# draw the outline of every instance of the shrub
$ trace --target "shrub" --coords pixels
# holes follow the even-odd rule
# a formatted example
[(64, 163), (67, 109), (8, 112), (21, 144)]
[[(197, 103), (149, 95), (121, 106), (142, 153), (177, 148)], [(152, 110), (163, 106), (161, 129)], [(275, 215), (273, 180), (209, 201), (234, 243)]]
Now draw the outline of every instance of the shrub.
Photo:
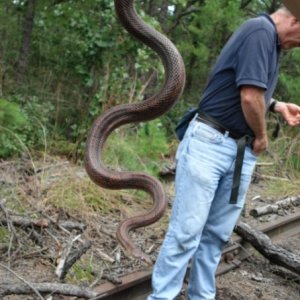
[(21, 99), (15, 98), (14, 102), (3, 99), (0, 99), (0, 158), (5, 158), (16, 155), (33, 148), (40, 148), (46, 144), (46, 127), (49, 123), (51, 107), (39, 103), (35, 97), (31, 97), (22, 105), (18, 103), (22, 103)]
[(27, 120), (24, 115), (21, 111), (20, 107), (16, 104), (0, 98), (0, 157), (4, 158), (12, 155), (19, 152), (22, 148), (21, 144), (25, 141), (25, 137), (23, 133), (23, 128), (27, 125)]

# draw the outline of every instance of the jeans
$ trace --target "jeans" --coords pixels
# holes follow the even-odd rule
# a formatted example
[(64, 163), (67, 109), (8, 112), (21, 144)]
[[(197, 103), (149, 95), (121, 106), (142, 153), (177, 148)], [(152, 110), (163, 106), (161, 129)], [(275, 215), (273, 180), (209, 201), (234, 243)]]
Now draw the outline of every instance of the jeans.
[(229, 204), (237, 149), (236, 141), (212, 128), (194, 119), (190, 124), (183, 140), (179, 145), (176, 156), (177, 163), (175, 183), (176, 191), (168, 230), (153, 270), (152, 279), (153, 293), (146, 299), (151, 300), (173, 300), (180, 292), (188, 264), (191, 258), (191, 266), (187, 293), (189, 300), (213, 300), (216, 294), (215, 281), (215, 273), (220, 260), (222, 251), (229, 239), (243, 207), (247, 191), (249, 186), (256, 161), (256, 157), (250, 147), (246, 147), (242, 171), (237, 204)]

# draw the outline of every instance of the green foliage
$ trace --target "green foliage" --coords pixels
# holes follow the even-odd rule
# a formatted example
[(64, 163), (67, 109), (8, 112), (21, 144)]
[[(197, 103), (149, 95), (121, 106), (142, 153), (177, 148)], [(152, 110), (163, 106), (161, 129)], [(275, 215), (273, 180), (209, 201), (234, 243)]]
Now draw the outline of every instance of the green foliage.
[(74, 213), (79, 211), (83, 213), (84, 211), (89, 209), (95, 211), (99, 211), (104, 212), (107, 208), (107, 203), (109, 203), (105, 197), (100, 194), (99, 189), (95, 184), (88, 180), (84, 180), (71, 174), (67, 174), (67, 177), (63, 180), (62, 180), (52, 187), (47, 196), (48, 202), (58, 208), (66, 209), (69, 213)]
[(0, 99), (0, 124), (2, 127), (5, 126), (10, 129), (15, 129), (22, 126), (26, 121), (26, 120), (22, 114), (19, 106), (16, 104), (3, 99)]
[(160, 167), (160, 159), (168, 153), (169, 149), (165, 130), (160, 120), (155, 120), (155, 121), (140, 124), (135, 130), (130, 130), (126, 129), (120, 130), (111, 136), (108, 141), (107, 148), (105, 149), (104, 158), (107, 165), (113, 166), (118, 169), (136, 171), (144, 171), (151, 174), (156, 175)]
[(282, 68), (288, 70), (288, 72), (281, 72), (280, 75), (278, 85), (276, 91), (276, 95), (277, 93), (279, 99), (286, 102), (292, 102), (300, 105), (300, 96), (299, 98), (300, 92), (299, 80), (300, 74), (300, 53), (299, 49), (294, 49), (284, 53), (282, 60)]
[[(15, 100), (23, 103), (22, 111), (27, 120), (27, 124), (24, 129), (24, 133), (26, 136), (26, 145), (30, 148), (34, 147), (39, 148), (46, 146), (47, 142), (47, 133), (50, 126), (49, 124), (49, 120), (51, 116), (53, 109), (52, 105), (49, 103), (43, 103), (39, 98), (32, 96), (34, 97), (25, 100), (21, 98), (21, 97)], [(23, 102), (26, 101), (26, 103)]]
[(26, 126), (27, 121), (21, 111), (19, 106), (4, 99), (0, 99), (0, 157), (6, 157), (20, 151), (20, 145), (24, 141), (24, 137), (22, 133), (24, 126)]
[(280, 197), (281, 198), (298, 195), (299, 193), (299, 185), (300, 181), (298, 180), (285, 181), (281, 180), (271, 180), (267, 182), (266, 182), (263, 190), (261, 196), (263, 198), (268, 198), (273, 197), (277, 199)]
[[(28, 152), (30, 148), (36, 147), (37, 148), (45, 145), (46, 141), (46, 130), (43, 124), (47, 122), (50, 108), (45, 107), (40, 103), (38, 103), (37, 99), (33, 97), (23, 107), (19, 104), (2, 99), (0, 99), (0, 157), (4, 158), (24, 152)], [(20, 102), (16, 97), (13, 101)]]
[[(296, 129), (289, 133), (288, 128), (285, 128), (285, 132), (289, 135), (283, 135), (276, 140), (272, 144), (272, 151), (276, 152), (278, 167), (278, 171), (280, 170), (281, 174), (285, 175), (288, 174), (290, 178), (294, 177), (298, 177), (300, 173), (300, 155), (299, 157), (300, 149), (300, 129)], [(290, 170), (295, 170), (293, 171)]]
[(91, 283), (94, 278), (93, 260), (92, 256), (89, 261), (75, 263), (70, 270), (68, 275), (67, 276), (67, 280), (72, 283), (82, 283), (80, 284), (87, 283)]
[(69, 141), (62, 137), (60, 137), (56, 135), (57, 136), (52, 136), (50, 140), (48, 142), (48, 148), (49, 152), (53, 155), (64, 156), (69, 158), (72, 157), (72, 156), (76, 150), (76, 144)]
[[(271, 163), (269, 164), (271, 165), (264, 169), (264, 174), (274, 176), (274, 174), (280, 178), (289, 178), (291, 182), (291, 186), (296, 185), (292, 190), (299, 189), (296, 182), (299, 182), (300, 176), (300, 127), (296, 128), (292, 128), (286, 124), (282, 124), (282, 119), (277, 117), (277, 115), (270, 114), (267, 120), (269, 137), (269, 144), (268, 151), (266, 151), (258, 158), (262, 161)], [(275, 129), (278, 136), (275, 138), (271, 136)], [(279, 121), (280, 127), (280, 131), (277, 127)]]
[(237, 1), (211, 0), (204, 3), (195, 14), (191, 14), (186, 20), (186, 25), (179, 28), (176, 34), (178, 46), (185, 59), (188, 73), (188, 87), (186, 91), (187, 97), (193, 97), (194, 103), (198, 102), (202, 91), (206, 83), (211, 68), (225, 42), (231, 34), (243, 20), (243, 13), (239, 8), (240, 3)]
[[(17, 114), (12, 108), (0, 110), (2, 114), (10, 112), (14, 115), (1, 130), (1, 156), (6, 157), (28, 149), (45, 147), (47, 143), (53, 153), (82, 157), (87, 133), (94, 119), (103, 111), (119, 104), (141, 101), (154, 93), (161, 87), (164, 76), (163, 67), (155, 52), (133, 38), (121, 26), (116, 16), (113, 0), (85, 0), (55, 1), (39, 0), (35, 8), (34, 23), (28, 61), (23, 83), (16, 86), (16, 71), (25, 30), (24, 23), (27, 5), (25, 1), (4, 1), (0, 8), (0, 96), (16, 104), (25, 123), (18, 125)], [(119, 144), (124, 143), (120, 149), (114, 149), (118, 154), (115, 163), (133, 169), (149, 163), (154, 171), (155, 163), (144, 158), (136, 165), (135, 154), (125, 155), (120, 152), (122, 148), (127, 153), (138, 153), (138, 157), (152, 155), (147, 147), (153, 149), (153, 157), (165, 153), (166, 149), (155, 149), (175, 138), (173, 131), (176, 123), (187, 107), (196, 105), (206, 84), (211, 68), (224, 44), (231, 34), (246, 18), (255, 16), (261, 11), (273, 12), (282, 1), (250, 1), (228, 0), (192, 1), (186, 0), (154, 1), (144, 0), (135, 3), (139, 15), (149, 24), (158, 30), (166, 33), (179, 49), (184, 59), (187, 75), (186, 87), (180, 102), (155, 125), (142, 124), (125, 130), (121, 129), (116, 136), (110, 138)], [(300, 54), (299, 50), (284, 52), (278, 87), (275, 94), (275, 98), (299, 103), (299, 76)], [(164, 129), (160, 137), (157, 125), (161, 122)], [(149, 132), (154, 135), (155, 142), (150, 142)]]
[(6, 247), (9, 242), (9, 231), (5, 228), (1, 226), (0, 227), (0, 250), (2, 247)]

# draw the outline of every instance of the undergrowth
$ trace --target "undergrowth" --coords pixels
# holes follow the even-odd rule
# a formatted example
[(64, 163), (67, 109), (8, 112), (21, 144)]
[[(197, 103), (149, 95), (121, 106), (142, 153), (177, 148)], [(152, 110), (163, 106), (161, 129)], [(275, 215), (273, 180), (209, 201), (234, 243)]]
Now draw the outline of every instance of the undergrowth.
[(274, 128), (274, 123), (270, 122), (269, 125), (270, 143), (266, 152), (258, 158), (258, 162), (267, 163), (269, 164), (261, 168), (264, 175), (270, 176), (270, 179), (266, 181), (264, 193), (269, 196), (281, 197), (300, 194), (300, 128), (291, 128), (287, 125), (282, 125), (276, 138), (272, 137), (272, 133)]
[[(15, 203), (19, 211), (24, 209), (18, 201), (36, 197), (40, 198), (39, 205), (52, 205), (72, 213), (78, 212), (84, 214), (95, 213), (107, 213), (120, 212), (126, 215), (133, 215), (131, 208), (137, 205), (142, 209), (144, 205), (149, 207), (152, 202), (151, 197), (142, 191), (130, 190), (118, 190), (114, 191), (101, 188), (96, 185), (86, 176), (81, 164), (65, 170), (62, 168), (57, 171), (56, 178), (52, 178), (53, 174), (47, 171), (37, 172), (37, 168), (43, 170), (44, 165), (49, 165), (49, 157), (54, 160), (53, 156), (43, 153), (30, 152), (28, 148), (29, 164), (32, 170), (34, 180), (30, 184), (30, 193), (28, 197), (28, 188), (17, 182), (13, 185), (4, 187), (0, 192), (0, 198), (11, 199), (11, 203)], [(152, 122), (125, 126), (115, 131), (108, 139), (103, 156), (105, 165), (116, 170), (140, 171), (157, 177), (165, 160), (172, 152), (175, 144), (174, 139), (172, 146), (168, 141), (164, 128), (159, 119)], [(273, 141), (270, 136), (270, 144), (268, 150), (263, 155), (259, 156), (259, 162), (269, 163), (260, 169), (263, 175), (271, 176), (273, 179), (265, 179), (265, 191), (267, 195), (279, 196), (299, 194), (300, 174), (300, 128), (290, 129), (284, 126), (280, 132), (279, 137)], [(49, 149), (45, 145), (44, 152)]]
[(4, 159), (16, 156), (29, 151), (29, 149), (38, 148), (43, 148), (46, 143), (46, 129), (45, 125), (48, 121), (51, 109), (50, 106), (40, 104), (35, 97), (24, 100), (25, 102), (21, 104), (22, 101), (16, 96), (13, 98), (8, 100), (4, 99), (0, 99), (0, 158)]
[(10, 234), (8, 230), (4, 227), (0, 226), (0, 249), (6, 245), (8, 244), (10, 237), (9, 239)]
[[(24, 163), (19, 159), (17, 168), (19, 173), (15, 172), (15, 183), (6, 185), (4, 189), (0, 189), (0, 200), (5, 198), (8, 208), (20, 213), (35, 216), (32, 212), (45, 211), (49, 210), (53, 213), (62, 211), (75, 217), (83, 218), (90, 228), (97, 227), (97, 220), (103, 216), (114, 217), (121, 220), (148, 210), (152, 205), (152, 198), (142, 191), (130, 190), (109, 190), (101, 188), (94, 184), (86, 175), (81, 162), (76, 165), (64, 160), (60, 157), (54, 157), (46, 152), (48, 148), (44, 147), (46, 153), (29, 153), (30, 160)], [(104, 153), (104, 161), (106, 165), (120, 171), (124, 170), (139, 171), (156, 176), (161, 169), (162, 163), (173, 150), (175, 143), (173, 139), (172, 147), (168, 142), (165, 131), (159, 120), (150, 123), (131, 125), (118, 129), (108, 140)], [(264, 194), (275, 198), (299, 194), (300, 174), (299, 163), (300, 155), (300, 134), (298, 129), (283, 128), (278, 138), (274, 140), (270, 139), (270, 145), (268, 151), (263, 155), (259, 157), (259, 162), (265, 162), (270, 163), (260, 169), (262, 173), (276, 178), (271, 180), (265, 180)], [(91, 282), (95, 279), (95, 259), (92, 254), (85, 256), (73, 266), (67, 277), (68, 282), (74, 283)], [(8, 244), (10, 233), (5, 229), (0, 227), (0, 248)], [(169, 209), (164, 217), (149, 229), (155, 228), (166, 229), (168, 222)], [(173, 191), (166, 184), (167, 193), (172, 195)], [(0, 172), (7, 173), (0, 165)], [(31, 213), (26, 212), (26, 207), (30, 208)], [(284, 178), (290, 181), (280, 180)]]
[[(168, 154), (168, 145), (164, 130), (159, 120), (148, 123), (136, 125), (129, 127), (120, 128), (110, 136), (103, 154), (103, 159), (106, 166), (118, 171), (139, 171), (153, 176), (157, 176), (160, 169), (162, 159)], [(90, 211), (106, 213), (121, 210), (130, 215), (130, 204), (133, 200), (137, 205), (151, 203), (151, 198), (142, 191), (130, 190), (120, 190), (114, 191), (101, 188), (96, 185), (87, 177), (77, 176), (73, 173), (65, 174), (63, 179), (56, 182), (48, 192), (45, 201), (51, 203), (57, 207), (63, 208), (71, 212), (78, 211), (85, 212)]]
[(169, 153), (169, 147), (166, 136), (166, 133), (160, 120), (156, 120), (148, 123), (142, 123), (138, 125), (129, 125), (129, 127), (121, 128), (115, 132), (109, 137), (104, 153), (104, 161), (107, 165), (112, 166), (116, 169), (120, 170), (139, 171), (143, 171), (156, 176), (160, 169), (162, 159)]
[(132, 214), (127, 210), (130, 210), (130, 206), (132, 206), (133, 202), (137, 205), (145, 202), (149, 204), (149, 201), (145, 200), (148, 197), (143, 196), (135, 191), (122, 190), (114, 191), (101, 188), (96, 185), (87, 178), (80, 178), (69, 174), (69, 176), (65, 176), (63, 180), (61, 180), (54, 184), (48, 192), (46, 198), (44, 199), (44, 203), (49, 205), (50, 204), (57, 208), (61, 208), (71, 214), (76, 214), (80, 213), (82, 215), (87, 216), (91, 213), (105, 214), (119, 212), (121, 211), (127, 214)]

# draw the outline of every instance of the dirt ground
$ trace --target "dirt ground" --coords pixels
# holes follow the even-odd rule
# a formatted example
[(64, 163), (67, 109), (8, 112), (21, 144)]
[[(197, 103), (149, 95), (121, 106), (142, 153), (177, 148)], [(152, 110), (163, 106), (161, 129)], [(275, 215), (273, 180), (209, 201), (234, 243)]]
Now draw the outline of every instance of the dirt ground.
[[(218, 292), (216, 300), (254, 300), (258, 299), (269, 300), (296, 300), (300, 299), (300, 276), (293, 273), (283, 268), (273, 265), (259, 253), (251, 247), (249, 250), (252, 255), (250, 258), (243, 262), (241, 266), (235, 270), (217, 278), (217, 286)], [(269, 222), (277, 220), (283, 217), (294, 213), (295, 209), (291, 208), (284, 211), (282, 210), (275, 214), (270, 214), (255, 218), (249, 215), (249, 211), (253, 208), (262, 206), (273, 203), (279, 200), (271, 197), (267, 198), (263, 198), (260, 196), (263, 192), (265, 187), (265, 182), (261, 181), (251, 185), (247, 197), (246, 216), (241, 216), (240, 220), (256, 228)], [(300, 256), (300, 233), (292, 236), (287, 236), (283, 239), (274, 243)]]
[[(247, 261), (243, 262), (241, 267), (222, 276), (217, 278), (217, 283), (218, 293), (217, 300), (254, 300), (258, 299), (269, 300), (293, 300), (300, 299), (300, 277), (282, 268), (271, 264), (259, 254), (253, 250), (252, 251), (253, 255)], [(281, 246), (292, 251), (294, 253), (300, 254), (300, 236), (299, 234), (281, 242)]]
[[(10, 283), (14, 284), (36, 282), (58, 282), (90, 287), (109, 281), (116, 283), (120, 281), (120, 277), (133, 271), (145, 269), (145, 265), (139, 261), (127, 256), (115, 239), (115, 233), (120, 220), (138, 212), (146, 210), (152, 205), (150, 200), (136, 202), (133, 194), (114, 194), (111, 206), (103, 215), (95, 208), (100, 203), (94, 203), (94, 197), (88, 198), (90, 206), (77, 206), (70, 210), (69, 206), (80, 201), (87, 202), (86, 198), (82, 200), (83, 193), (94, 193), (86, 187), (90, 185), (82, 167), (72, 165), (66, 161), (49, 161), (41, 167), (37, 164), (34, 171), (27, 160), (22, 163), (10, 162), (0, 162), (0, 202), (1, 206), (0, 217), (0, 250), (0, 287)], [(217, 285), (218, 291), (217, 300), (250, 300), (254, 299), (273, 300), (295, 300), (300, 299), (300, 277), (286, 270), (272, 265), (252, 248), (250, 258), (237, 269), (217, 278)], [(167, 213), (159, 222), (149, 227), (136, 230), (132, 235), (135, 242), (155, 261), (168, 221), (169, 214), (172, 203), (173, 189), (172, 184), (166, 183), (165, 185), (169, 198), (169, 204)], [(294, 212), (295, 208), (291, 207), (277, 213), (257, 218), (250, 216), (249, 212), (252, 207), (264, 205), (280, 199), (261, 198), (261, 192), (264, 188), (264, 182), (260, 181), (252, 184), (248, 195), (247, 206), (241, 219), (252, 226), (256, 227)], [(87, 242), (91, 242), (90, 247), (68, 271), (66, 276), (60, 280), (55, 272), (64, 252), (73, 240), (71, 249), (74, 253), (78, 252)], [(67, 202), (69, 190), (65, 189), (56, 194), (52, 191), (56, 190), (59, 182), (64, 186), (64, 179), (70, 185), (74, 184), (75, 194), (71, 194), (72, 201), (66, 206), (54, 201), (53, 198), (60, 197)], [(295, 253), (300, 255), (300, 236), (299, 234), (278, 242), (281, 246)], [(29, 226), (21, 226), (13, 225), (12, 220), (17, 217), (35, 222)], [(0, 296), (0, 299), (10, 300), (23, 299), (41, 299), (34, 294), (30, 296)], [(44, 299), (76, 299), (70, 297), (46, 296)], [(79, 225), (67, 229), (66, 221)], [(104, 194), (110, 202), (111, 195)], [(8, 228), (8, 232), (3, 232), (3, 228)], [(81, 185), (84, 180), (87, 185)]]

